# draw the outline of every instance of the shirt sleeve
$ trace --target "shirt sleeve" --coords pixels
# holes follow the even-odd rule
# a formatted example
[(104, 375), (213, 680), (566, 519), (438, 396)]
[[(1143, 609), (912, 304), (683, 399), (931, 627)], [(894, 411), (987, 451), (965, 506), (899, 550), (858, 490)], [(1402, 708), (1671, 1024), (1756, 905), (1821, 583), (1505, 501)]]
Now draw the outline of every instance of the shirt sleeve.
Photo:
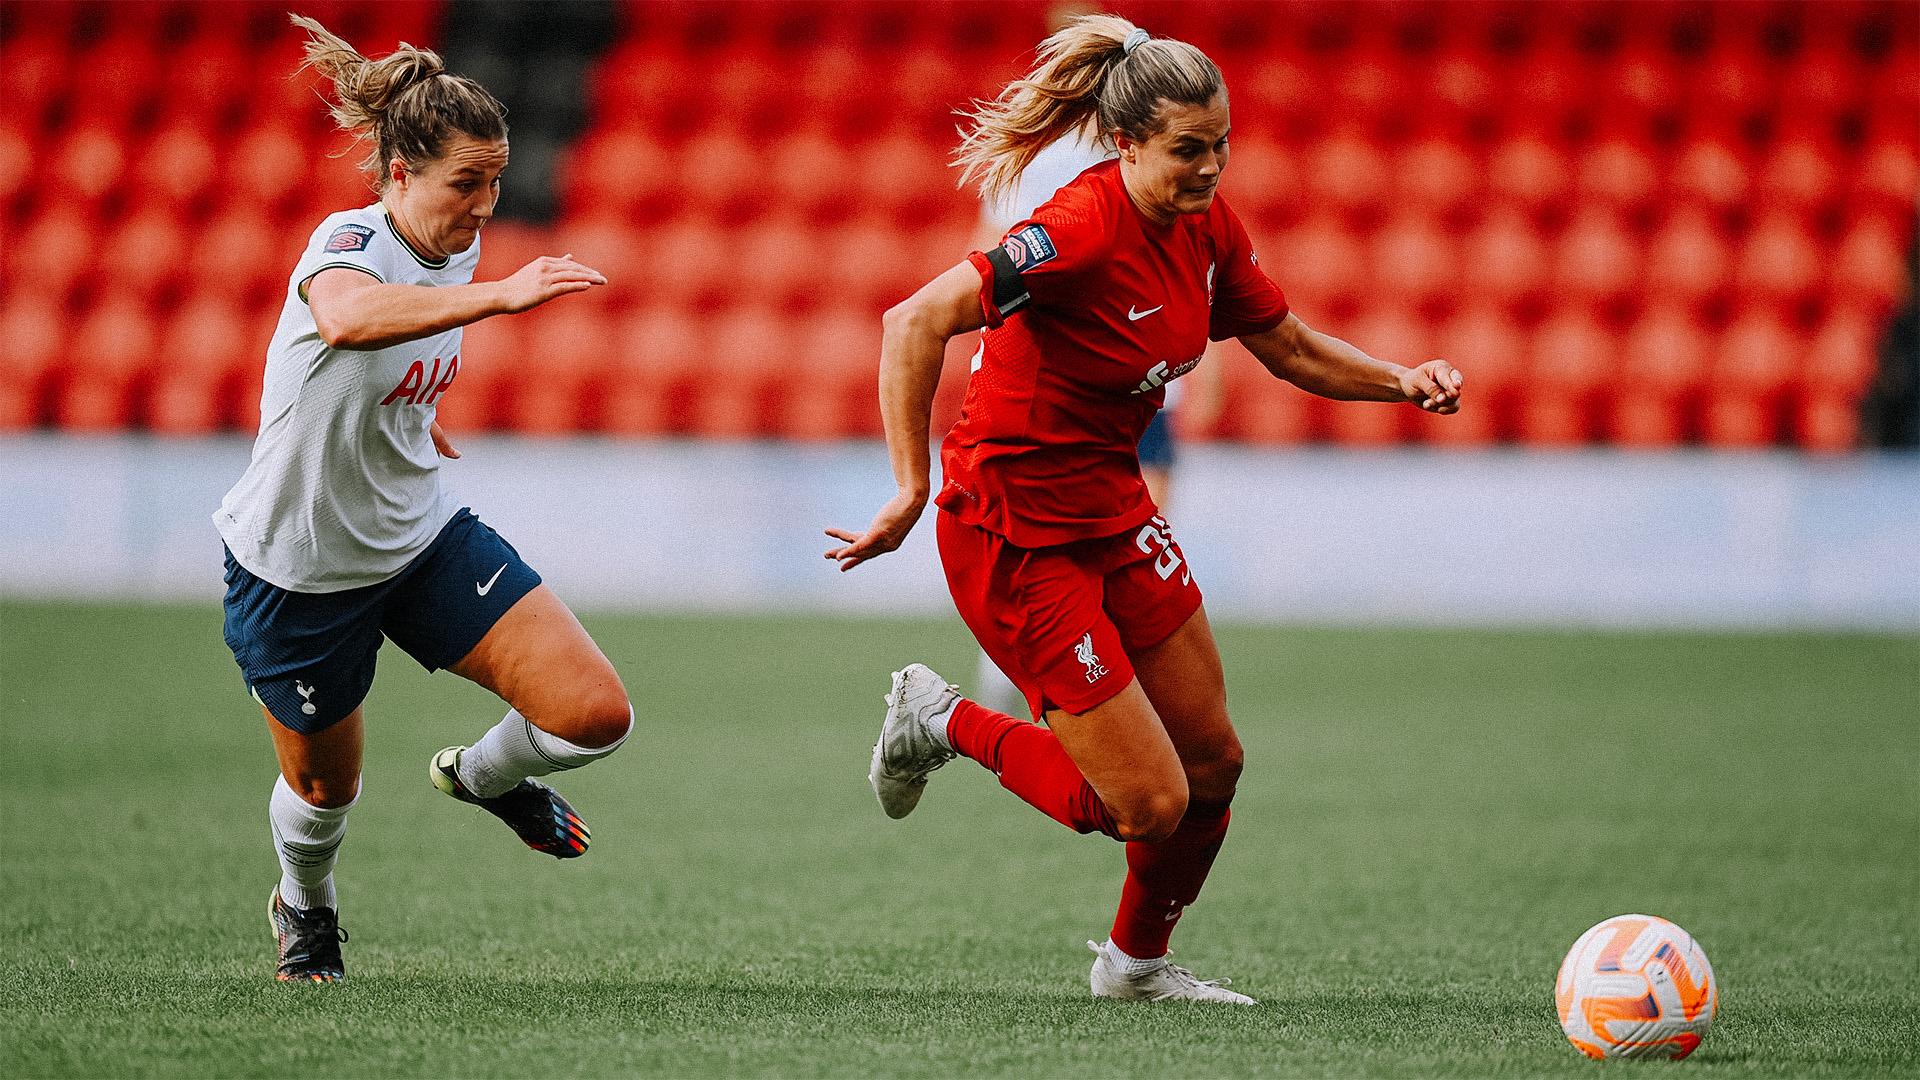
[(1250, 239), (1238, 217), (1222, 202), (1224, 233), (1221, 258), (1213, 291), (1209, 336), (1215, 341), (1266, 332), (1279, 325), (1287, 316), (1289, 307), (1283, 292), (1268, 277), (1259, 264)]
[(382, 270), (382, 258), (377, 246), (391, 241), (371, 227), (356, 222), (335, 220), (323, 223), (314, 235), (294, 272), (294, 282), (300, 299), (306, 303), (308, 286), (312, 279), (324, 270), (342, 268), (363, 272), (382, 282), (388, 280)]
[(1036, 211), (1035, 215), (1015, 225), (993, 251), (970, 253), (969, 260), (982, 275), (980, 298), (987, 327), (994, 328), (1030, 304), (1046, 307), (1076, 303), (1077, 286), (1104, 258), (1110, 241), (1108, 231), (1087, 214), (1049, 203)]

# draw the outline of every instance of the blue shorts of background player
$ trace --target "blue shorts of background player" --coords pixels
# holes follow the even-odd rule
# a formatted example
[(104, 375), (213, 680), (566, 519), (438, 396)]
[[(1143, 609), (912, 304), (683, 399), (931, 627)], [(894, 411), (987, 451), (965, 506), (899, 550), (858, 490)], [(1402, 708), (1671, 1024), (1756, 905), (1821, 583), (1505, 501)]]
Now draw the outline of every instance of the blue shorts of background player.
[(302, 734), (315, 734), (337, 724), (361, 704), (372, 685), (378, 651), (384, 639), (391, 639), (430, 672), (451, 666), (467, 655), (510, 608), (542, 582), (540, 577), (505, 539), (464, 507), (445, 525), (433, 542), (393, 578), (373, 585), (329, 593), (302, 593), (280, 588), (255, 576), (225, 552), (225, 637), (251, 694), (283, 725)]
[(1145, 469), (1169, 470), (1173, 466), (1175, 453), (1170, 412), (1164, 408), (1155, 413), (1150, 423), (1138, 443), (1137, 451), (1140, 464)]

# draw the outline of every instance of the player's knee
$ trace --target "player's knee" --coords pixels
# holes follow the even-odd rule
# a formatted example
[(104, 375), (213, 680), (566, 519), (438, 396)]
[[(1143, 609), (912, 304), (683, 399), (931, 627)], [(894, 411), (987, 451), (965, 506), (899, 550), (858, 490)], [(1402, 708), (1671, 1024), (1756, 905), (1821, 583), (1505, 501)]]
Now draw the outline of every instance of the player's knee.
[(359, 789), (359, 777), (337, 778), (314, 775), (302, 775), (287, 778), (288, 785), (300, 799), (312, 806), (322, 809), (335, 809), (352, 804), (357, 797)]
[(1241, 745), (1236, 738), (1202, 759), (1188, 764), (1187, 775), (1191, 796), (1196, 802), (1223, 803), (1231, 801), (1244, 767), (1244, 755)]
[(634, 715), (631, 704), (623, 690), (616, 688), (611, 692), (597, 693), (581, 703), (569, 740), (580, 746), (591, 749), (611, 749), (626, 738), (631, 729)]
[(1121, 839), (1128, 841), (1157, 842), (1167, 839), (1176, 831), (1185, 814), (1188, 802), (1188, 793), (1183, 787), (1153, 791), (1131, 801), (1115, 815)]

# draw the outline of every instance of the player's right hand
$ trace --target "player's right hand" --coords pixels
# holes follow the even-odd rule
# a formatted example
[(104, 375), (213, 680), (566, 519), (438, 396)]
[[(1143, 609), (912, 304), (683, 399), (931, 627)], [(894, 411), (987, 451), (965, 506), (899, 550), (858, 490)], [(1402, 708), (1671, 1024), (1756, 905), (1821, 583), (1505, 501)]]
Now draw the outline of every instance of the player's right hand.
[(902, 490), (880, 510), (864, 532), (857, 534), (847, 530), (832, 528), (824, 529), (826, 535), (845, 542), (844, 546), (825, 551), (824, 557), (838, 562), (840, 571), (847, 571), (867, 560), (897, 549), (917, 522), (925, 507), (926, 497)]
[(500, 282), (504, 309), (508, 313), (524, 312), (565, 294), (584, 291), (607, 282), (605, 275), (577, 261), (569, 254), (561, 257), (543, 256), (532, 261)]

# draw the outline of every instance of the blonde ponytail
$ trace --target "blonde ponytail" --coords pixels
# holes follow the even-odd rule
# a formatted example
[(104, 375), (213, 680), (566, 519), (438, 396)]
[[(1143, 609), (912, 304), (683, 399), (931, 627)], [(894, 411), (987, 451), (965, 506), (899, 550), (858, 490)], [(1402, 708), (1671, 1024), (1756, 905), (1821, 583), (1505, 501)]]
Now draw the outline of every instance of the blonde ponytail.
[(1173, 39), (1153, 38), (1124, 18), (1103, 13), (1077, 17), (1040, 44), (1032, 72), (1008, 85), (993, 102), (977, 102), (951, 162), (961, 169), (961, 186), (977, 180), (982, 197), (993, 202), (1014, 188), (1021, 174), (1043, 148), (1093, 122), (1102, 136), (1118, 132), (1140, 141), (1160, 131), (1160, 101), (1205, 106), (1225, 89), (1219, 70), (1197, 47)]
[(290, 14), (290, 22), (308, 33), (302, 69), (312, 68), (332, 82), (333, 98), (328, 109), (337, 126), (374, 147), (361, 166), (380, 190), (387, 182), (387, 163), (397, 157), (414, 169), (440, 157), (448, 138), (461, 133), (484, 141), (506, 137), (505, 109), (490, 93), (470, 79), (449, 74), (438, 53), (402, 42), (396, 51), (376, 61), (368, 58), (313, 18)]

